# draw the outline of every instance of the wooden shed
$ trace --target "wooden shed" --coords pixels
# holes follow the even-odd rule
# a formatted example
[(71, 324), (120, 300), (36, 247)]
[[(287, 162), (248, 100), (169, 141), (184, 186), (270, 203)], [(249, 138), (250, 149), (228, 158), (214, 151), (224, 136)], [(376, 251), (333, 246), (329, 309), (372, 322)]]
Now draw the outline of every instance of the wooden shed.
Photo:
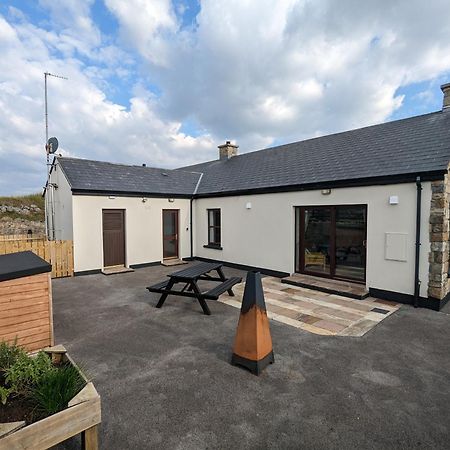
[(28, 351), (34, 351), (53, 345), (53, 327), (51, 281), (51, 265), (30, 251), (0, 255), (0, 342), (5, 341), (12, 343), (16, 340), (18, 345), (22, 346)]

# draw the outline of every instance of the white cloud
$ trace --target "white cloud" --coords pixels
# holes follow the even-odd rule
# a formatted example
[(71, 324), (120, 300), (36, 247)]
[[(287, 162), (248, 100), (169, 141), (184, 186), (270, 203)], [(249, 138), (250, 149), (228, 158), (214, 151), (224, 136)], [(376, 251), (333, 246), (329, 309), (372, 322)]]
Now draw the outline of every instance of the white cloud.
[(116, 16), (120, 24), (122, 38), (129, 45), (136, 48), (143, 56), (159, 65), (166, 65), (166, 55), (169, 43), (166, 40), (168, 35), (175, 32), (177, 28), (176, 18), (172, 8), (170, 0), (129, 0), (125, 1), (121, 0), (105, 0), (105, 4)]
[[(0, 73), (0, 105), (3, 114), (0, 123), (0, 192), (28, 191), (42, 185), (44, 172), (43, 72), (47, 70), (68, 76), (70, 81), (51, 79), (49, 83), (50, 129), (60, 140), (62, 150), (68, 154), (114, 161), (173, 167), (216, 157), (216, 145), (225, 139), (236, 140), (244, 152), (282, 141), (289, 141), (384, 121), (402, 105), (404, 97), (397, 93), (398, 88), (413, 83), (430, 80), (430, 87), (437, 88), (431, 81), (450, 71), (450, 23), (444, 13), (448, 6), (446, 0), (429, 0), (425, 9), (421, 1), (386, 0), (373, 2), (317, 0), (203, 0), (194, 26), (182, 27), (180, 16), (189, 10), (168, 0), (103, 0), (119, 24), (119, 38), (103, 35), (92, 17), (93, 0), (40, 1), (39, 5), (50, 13), (48, 23), (35, 23), (15, 7), (9, 9), (11, 23), (0, 16), (0, 51), (3, 69)], [(128, 85), (135, 80), (134, 88), (122, 105), (111, 100), (119, 86), (110, 81), (113, 76)], [(432, 101), (429, 89), (415, 96), (415, 101)], [(182, 122), (196, 124), (198, 131), (190, 136)], [(158, 86), (158, 95), (152, 94), (146, 87), (149, 83)]]
[(426, 9), (420, 1), (357, 2), (353, 1), (298, 1), (294, 0), (246, 2), (239, 0), (205, 0), (197, 18), (198, 28), (185, 30), (169, 37), (170, 48), (164, 67), (160, 67), (149, 57), (150, 68), (163, 92), (162, 104), (168, 117), (182, 118), (190, 114), (214, 135), (222, 137), (230, 136), (244, 143), (244, 148), (249, 144), (258, 144), (257, 135), (263, 140), (268, 136), (293, 139), (385, 121), (401, 105), (403, 97), (395, 94), (398, 88), (407, 84), (430, 79), (450, 70), (450, 23), (444, 13), (448, 2), (438, 0), (427, 3)]
[(108, 100), (103, 90), (98, 87), (97, 78), (105, 80), (100, 69), (86, 68), (81, 61), (72, 57), (55, 58), (51, 51), (58, 42), (58, 35), (53, 32), (45, 32), (33, 25), (24, 23), (13, 25), (0, 16), (0, 49), (4, 69), (0, 74), (0, 106), (2, 113), (0, 124), (0, 193), (20, 193), (33, 191), (43, 186), (45, 179), (43, 72), (47, 70), (53, 73), (66, 75), (69, 81), (49, 78), (49, 115), (50, 135), (56, 135), (60, 142), (60, 151), (64, 154), (96, 159), (172, 167), (196, 161), (195, 157), (207, 157), (206, 151), (214, 145), (208, 134), (194, 138), (183, 133), (179, 121), (161, 119), (156, 112), (157, 100), (153, 95), (140, 86), (135, 87), (128, 109), (123, 106)]
[(69, 56), (74, 49), (82, 54), (88, 56), (90, 55), (92, 48), (99, 46), (101, 43), (101, 33), (90, 17), (90, 9), (95, 0), (66, 0), (62, 1), (46, 0), (39, 0), (39, 4), (44, 8), (49, 11), (51, 20), (50, 24), (57, 27), (59, 31), (57, 37), (57, 45), (65, 55)]

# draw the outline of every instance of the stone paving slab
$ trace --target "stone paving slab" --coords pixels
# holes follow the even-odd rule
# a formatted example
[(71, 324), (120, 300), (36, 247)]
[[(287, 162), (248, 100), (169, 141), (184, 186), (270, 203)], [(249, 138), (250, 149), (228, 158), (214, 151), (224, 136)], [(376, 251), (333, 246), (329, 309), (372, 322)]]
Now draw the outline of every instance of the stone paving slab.
[[(396, 303), (370, 297), (363, 300), (359, 300), (300, 287), (283, 284), (279, 278), (265, 277), (263, 283), (266, 305), (269, 318), (277, 321), (319, 335), (362, 336), (387, 317), (397, 311), (401, 305)], [(240, 283), (234, 287), (235, 297), (230, 297), (225, 293), (218, 299), (221, 302), (240, 309), (245, 283)], [(373, 311), (377, 307), (379, 311)]]

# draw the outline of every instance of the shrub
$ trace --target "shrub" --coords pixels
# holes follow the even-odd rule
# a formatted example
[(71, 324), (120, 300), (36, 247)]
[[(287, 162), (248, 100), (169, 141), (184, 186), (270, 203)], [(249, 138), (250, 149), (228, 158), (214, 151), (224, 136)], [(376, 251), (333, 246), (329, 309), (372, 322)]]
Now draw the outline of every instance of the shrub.
[(31, 400), (39, 414), (46, 416), (56, 413), (64, 409), (68, 406), (68, 402), (83, 388), (85, 383), (83, 379), (76, 368), (71, 365), (64, 365), (45, 374), (34, 387), (31, 393)]
[(0, 404), (5, 405), (9, 397), (16, 395), (30, 403), (38, 415), (45, 417), (58, 412), (66, 408), (69, 401), (85, 386), (85, 381), (74, 366), (70, 364), (64, 364), (57, 367), (53, 365), (51, 359), (46, 353), (40, 352), (34, 357), (28, 356), (23, 349), (14, 344), (11, 345), (3, 342), (0, 346)]
[(0, 403), (3, 405), (5, 405), (7, 401), (9, 396), (12, 392), (12, 390), (2, 386), (0, 386)]
[(39, 352), (36, 357), (32, 358), (24, 353), (20, 355), (13, 365), (5, 371), (6, 375), (5, 381), (7, 385), (9, 385), (13, 392), (20, 395), (26, 395), (28, 390), (40, 382), (41, 378), (54, 369), (50, 357), (43, 352)]
[(0, 342), (0, 373), (4, 373), (13, 365), (14, 365), (19, 358), (26, 356), (25, 352), (22, 348), (18, 346), (16, 342), (12, 344), (8, 344), (7, 342)]

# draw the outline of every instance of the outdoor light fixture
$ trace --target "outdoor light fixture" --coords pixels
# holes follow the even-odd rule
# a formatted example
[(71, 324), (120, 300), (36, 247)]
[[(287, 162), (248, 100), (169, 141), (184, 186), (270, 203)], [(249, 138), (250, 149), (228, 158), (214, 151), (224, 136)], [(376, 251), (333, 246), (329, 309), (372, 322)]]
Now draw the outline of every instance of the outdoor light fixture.
[(143, 203), (147, 202), (148, 199), (144, 197), (143, 199), (142, 197), (142, 201)]
[(395, 205), (399, 204), (399, 197), (395, 195), (389, 197), (389, 204), (391, 205)]
[(252, 207), (252, 205), (249, 201), (248, 204), (247, 202), (245, 206), (246, 208), (247, 209), (251, 209)]
[(109, 196), (108, 198), (112, 200), (116, 198), (115, 196)]
[(321, 195), (327, 195), (331, 194), (331, 189), (322, 189), (321, 193), (323, 194)]
[(173, 203), (174, 201), (174, 199), (173, 198), (169, 198), (168, 201), (169, 203)]

